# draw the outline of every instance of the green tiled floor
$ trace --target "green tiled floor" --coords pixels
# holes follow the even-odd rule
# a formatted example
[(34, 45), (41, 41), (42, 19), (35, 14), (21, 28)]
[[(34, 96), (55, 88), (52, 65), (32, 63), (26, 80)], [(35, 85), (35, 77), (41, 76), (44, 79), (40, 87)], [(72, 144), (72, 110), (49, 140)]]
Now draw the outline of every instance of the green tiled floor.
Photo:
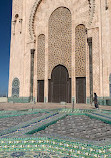
[[(34, 111), (29, 110), (24, 112), (10, 111), (10, 113), (8, 112), (0, 112), (0, 118), (1, 126), (5, 126), (9, 128), (2, 131), (1, 127), (0, 134), (0, 157), (3, 158), (14, 158), (12, 157), (29, 158), (33, 157), (40, 158), (65, 158), (69, 157), (90, 158), (96, 157), (99, 158), (110, 158), (111, 156), (111, 140), (109, 136), (108, 139), (99, 141), (89, 140), (84, 137), (84, 139), (80, 137), (76, 138), (78, 136), (74, 135), (74, 137), (70, 136), (70, 130), (72, 134), (72, 128), (71, 130), (67, 124), (69, 123), (71, 128), (72, 125), (73, 127), (74, 128), (79, 127), (80, 121), (83, 121), (85, 118), (85, 123), (86, 121), (87, 123), (86, 118), (88, 119), (87, 113), (89, 116), (89, 114), (95, 118), (92, 122), (96, 124), (98, 121), (95, 119), (99, 119), (99, 121), (106, 119), (110, 120), (111, 118), (111, 112), (91, 110), (74, 110), (74, 113), (70, 110), (66, 109), (54, 110), (44, 110), (46, 111), (39, 109), (41, 110), (32, 110)], [(66, 135), (61, 135), (61, 127), (63, 131), (65, 128), (69, 128), (69, 133), (66, 132)], [(25, 128), (23, 134), (16, 135), (17, 131), (21, 132), (21, 128)], [(13, 116), (15, 119), (19, 124), (16, 127), (12, 120)], [(55, 127), (58, 128), (59, 132), (54, 135), (53, 131), (52, 133), (50, 132), (55, 130), (54, 126)], [(49, 134), (48, 132), (44, 133), (41, 129), (43, 129), (43, 125), (45, 127), (45, 131), (49, 130)], [(36, 133), (36, 128), (37, 130), (39, 126), (40, 128), (41, 126), (39, 134)], [(21, 118), (23, 117), (25, 121), (19, 122), (20, 117)], [(80, 125), (81, 129), (78, 128), (78, 133), (81, 132), (82, 126), (82, 125)], [(26, 135), (27, 128), (30, 132), (30, 134)], [(32, 133), (31, 135), (31, 129), (35, 130), (33, 135)], [(4, 119), (4, 114), (5, 116), (5, 120), (3, 125), (2, 119)], [(73, 120), (75, 120), (75, 124), (73, 126)], [(101, 123), (101, 125), (104, 124), (103, 126), (106, 126), (105, 123)], [(109, 124), (108, 130), (110, 129), (111, 125)], [(82, 122), (83, 126), (87, 125)], [(92, 136), (94, 132), (95, 131), (92, 131)], [(77, 121), (79, 117), (79, 122), (77, 122)], [(69, 120), (71, 120), (71, 125), (69, 121)], [(11, 129), (10, 126), (10, 122), (11, 124)], [(28, 120), (28, 116), (30, 117)], [(107, 137), (107, 135), (104, 136)], [(96, 113), (96, 118), (95, 116)], [(38, 117), (35, 116), (37, 115)], [(67, 122), (66, 124), (64, 123)], [(33, 129), (32, 127), (33, 124)], [(103, 130), (104, 132), (104, 127)]]

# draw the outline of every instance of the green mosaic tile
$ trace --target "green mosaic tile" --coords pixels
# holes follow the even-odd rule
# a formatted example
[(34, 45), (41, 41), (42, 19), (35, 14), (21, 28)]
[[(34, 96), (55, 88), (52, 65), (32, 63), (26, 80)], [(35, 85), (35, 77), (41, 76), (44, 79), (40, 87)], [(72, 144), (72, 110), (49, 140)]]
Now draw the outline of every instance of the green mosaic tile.
[[(89, 110), (84, 110), (74, 109), (73, 113), (71, 109), (57, 109), (52, 112), (47, 110), (47, 114), (37, 119), (35, 119), (25, 122), (24, 123), (12, 128), (1, 132), (1, 135), (5, 134), (9, 134), (9, 138), (1, 138), (0, 141), (0, 156), (1, 158), (8, 157), (42, 157), (46, 158), (50, 157), (63, 158), (69, 157), (92, 158), (90, 157), (95, 158), (93, 157), (100, 158), (107, 158), (111, 157), (111, 145), (109, 142), (105, 141), (101, 145), (101, 142), (81, 140), (66, 138), (61, 138), (57, 136), (56, 137), (50, 136), (40, 137), (42, 136), (34, 137), (27, 135), (27, 137), (18, 137), (12, 138), (10, 137), (10, 133), (11, 131), (13, 136), (13, 130), (20, 130), (20, 128), (24, 127), (29, 126), (36, 121), (41, 121), (40, 128), (43, 128), (43, 125), (48, 126), (54, 121), (60, 120), (61, 118), (66, 116), (69, 115), (89, 115), (95, 117), (99, 119), (104, 118), (106, 121), (111, 119), (111, 112), (105, 111), (100, 111), (88, 109)], [(24, 116), (27, 112), (27, 115), (36, 112), (44, 112), (41, 110), (37, 110), (31, 111), (31, 109), (22, 113)], [(16, 112), (12, 111), (9, 115), (17, 115), (17, 110)], [(8, 112), (1, 112), (0, 115), (1, 116), (4, 114), (8, 116)], [(50, 117), (54, 115), (55, 120), (54, 120)], [(50, 122), (45, 122), (49, 117)], [(32, 131), (31, 126), (29, 129), (30, 133)], [(26, 133), (24, 132), (23, 136)]]

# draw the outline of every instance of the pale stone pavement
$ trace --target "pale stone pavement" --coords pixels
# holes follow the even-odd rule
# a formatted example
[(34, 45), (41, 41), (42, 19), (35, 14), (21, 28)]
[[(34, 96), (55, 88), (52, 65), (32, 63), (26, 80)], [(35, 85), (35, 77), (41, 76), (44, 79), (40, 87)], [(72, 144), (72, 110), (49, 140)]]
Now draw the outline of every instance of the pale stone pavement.
[[(29, 103), (0, 103), (0, 110), (19, 110), (30, 109), (34, 108), (32, 109), (51, 109), (66, 108), (72, 108), (72, 104), (60, 105), (62, 104), (56, 103), (35, 103), (37, 104)], [(94, 105), (91, 106), (90, 104), (75, 104), (74, 107), (76, 109), (95, 109)], [(111, 106), (102, 106), (104, 105), (100, 106), (99, 104), (99, 109), (110, 110), (111, 110)]]

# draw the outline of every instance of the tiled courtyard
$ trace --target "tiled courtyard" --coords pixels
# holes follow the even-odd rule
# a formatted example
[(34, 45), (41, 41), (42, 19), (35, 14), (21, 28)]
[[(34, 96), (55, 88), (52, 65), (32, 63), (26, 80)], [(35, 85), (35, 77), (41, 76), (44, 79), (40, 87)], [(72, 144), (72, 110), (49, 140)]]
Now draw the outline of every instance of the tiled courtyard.
[[(56, 135), (69, 137), (73, 139), (74, 138), (82, 139), (82, 140), (86, 139), (91, 140), (99, 140), (97, 141), (109, 139), (111, 140), (111, 125), (105, 123), (101, 121), (93, 119), (88, 118), (90, 117), (84, 116), (77, 116), (71, 115), (73, 116), (67, 116), (65, 119), (57, 121), (57, 123), (52, 125), (48, 127), (44, 130), (40, 131), (39, 134), (44, 135), (42, 134)], [(34, 136), (38, 136), (38, 133), (35, 133)]]
[[(34, 118), (36, 118), (42, 115), (43, 114), (39, 113), (37, 114), (31, 114), (19, 116), (14, 116), (6, 118), (1, 118), (0, 121), (0, 131), (1, 131), (8, 128), (12, 127), (19, 124), (30, 120)], [(12, 113), (8, 113), (8, 115), (10, 114)]]
[(107, 158), (111, 157), (111, 110), (104, 107), (104, 110), (101, 105), (99, 110), (94, 109), (94, 107), (87, 105), (89, 107), (85, 108), (86, 105), (76, 105), (73, 112), (70, 104), (68, 109), (68, 105), (56, 105), (55, 108), (51, 108), (56, 104), (50, 105), (50, 104), (45, 107), (47, 105), (38, 105), (38, 108), (36, 108), (37, 105), (30, 104), (31, 109), (28, 105), (23, 105), (21, 110), (21, 105), (14, 104), (9, 107), (9, 105), (5, 106), (4, 105), (5, 109), (3, 111), (3, 104), (1, 104), (0, 119), (0, 157), (3, 158), (10, 157), (8, 158), (18, 157), (22, 158), (23, 157), (29, 158), (33, 157), (42, 158), (61, 158), (72, 157), (89, 158), (98, 157), (103, 158), (107, 157)]

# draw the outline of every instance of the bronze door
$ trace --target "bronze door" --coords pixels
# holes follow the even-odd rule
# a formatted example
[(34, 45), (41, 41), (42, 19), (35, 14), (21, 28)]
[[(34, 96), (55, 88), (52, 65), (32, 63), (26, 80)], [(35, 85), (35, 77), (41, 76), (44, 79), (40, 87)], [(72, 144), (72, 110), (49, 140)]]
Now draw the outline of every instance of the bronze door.
[(64, 102), (71, 102), (71, 79), (69, 79), (69, 75), (67, 70), (64, 66), (60, 65), (59, 65), (55, 67), (52, 72), (51, 79), (50, 81), (49, 79), (49, 102), (53, 102), (58, 103), (63, 101)]
[(44, 102), (44, 80), (38, 80), (38, 88), (37, 101), (40, 102)]
[(76, 78), (76, 103), (86, 103), (86, 78), (84, 77), (80, 77)]

